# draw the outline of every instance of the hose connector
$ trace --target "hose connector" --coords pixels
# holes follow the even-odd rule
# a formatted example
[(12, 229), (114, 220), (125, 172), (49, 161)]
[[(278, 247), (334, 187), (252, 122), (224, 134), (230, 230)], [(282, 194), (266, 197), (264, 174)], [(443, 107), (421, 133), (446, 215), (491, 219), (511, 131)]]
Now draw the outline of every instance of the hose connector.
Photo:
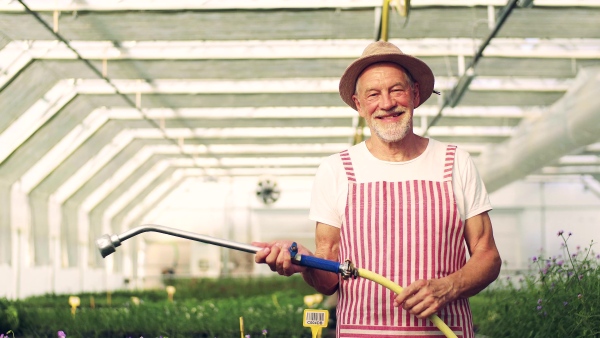
[(358, 270), (354, 265), (348, 258), (344, 263), (341, 264), (339, 268), (339, 272), (341, 276), (345, 281), (351, 277), (353, 277), (355, 280), (358, 276)]

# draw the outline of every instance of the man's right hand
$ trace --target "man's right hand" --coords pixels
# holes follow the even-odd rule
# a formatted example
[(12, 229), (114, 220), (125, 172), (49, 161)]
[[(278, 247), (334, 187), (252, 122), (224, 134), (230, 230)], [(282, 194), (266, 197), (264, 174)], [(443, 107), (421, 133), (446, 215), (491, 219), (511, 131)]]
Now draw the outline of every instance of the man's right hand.
[[(307, 268), (292, 263), (289, 249), (293, 242), (291, 241), (275, 241), (270, 243), (258, 242), (253, 242), (252, 245), (264, 248), (255, 254), (255, 262), (261, 264), (267, 264), (272, 271), (276, 271), (279, 275), (290, 276), (296, 273), (304, 272)], [(313, 254), (303, 246), (298, 244), (298, 252), (299, 254), (312, 256)]]

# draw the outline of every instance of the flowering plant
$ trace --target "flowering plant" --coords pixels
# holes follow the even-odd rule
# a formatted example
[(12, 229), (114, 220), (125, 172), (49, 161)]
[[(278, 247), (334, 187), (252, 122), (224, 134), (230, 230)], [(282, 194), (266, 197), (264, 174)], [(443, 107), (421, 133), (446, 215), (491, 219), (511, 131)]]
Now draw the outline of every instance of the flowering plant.
[[(473, 309), (474, 321), (477, 325), (481, 334), (496, 337), (600, 337), (600, 318), (597, 314), (597, 310), (600, 305), (600, 256), (592, 252), (593, 240), (585, 250), (578, 246), (573, 251), (567, 244), (573, 233), (566, 234), (561, 230), (556, 235), (562, 239), (562, 255), (547, 258), (538, 256), (532, 258), (533, 269), (530, 274), (521, 278), (516, 282), (511, 279), (497, 281), (493, 287), (480, 294)], [(476, 304), (482, 301), (486, 304)]]

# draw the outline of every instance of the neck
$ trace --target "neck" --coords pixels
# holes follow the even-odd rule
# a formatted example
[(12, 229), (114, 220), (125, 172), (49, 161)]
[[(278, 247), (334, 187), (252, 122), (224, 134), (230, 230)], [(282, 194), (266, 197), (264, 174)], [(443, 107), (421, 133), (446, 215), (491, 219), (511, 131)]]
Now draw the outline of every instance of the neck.
[(373, 136), (366, 141), (366, 145), (371, 154), (380, 160), (392, 162), (403, 162), (411, 160), (417, 157), (423, 153), (427, 147), (429, 141), (428, 139), (417, 135), (413, 133), (410, 133), (401, 140), (394, 142), (386, 142), (378, 138)]

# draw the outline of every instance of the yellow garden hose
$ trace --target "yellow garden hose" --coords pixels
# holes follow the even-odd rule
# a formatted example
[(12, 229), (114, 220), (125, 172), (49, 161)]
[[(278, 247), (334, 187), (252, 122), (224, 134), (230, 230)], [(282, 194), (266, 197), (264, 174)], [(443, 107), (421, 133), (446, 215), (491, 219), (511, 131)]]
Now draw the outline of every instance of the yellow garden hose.
[[(368, 279), (377, 283), (387, 288), (397, 294), (399, 294), (403, 289), (402, 287), (390, 280), (385, 277), (371, 271), (360, 268), (357, 268), (358, 276)], [(428, 317), (433, 323), (446, 337), (451, 338), (457, 338), (457, 336), (436, 314), (432, 314), (432, 315)]]
[[(112, 235), (106, 234), (97, 239), (96, 243), (103, 258), (115, 252), (117, 247), (121, 245), (123, 241), (142, 233), (147, 232), (158, 232), (196, 241), (220, 246), (241, 251), (252, 253), (256, 253), (264, 248), (255, 246), (207, 236), (158, 225), (151, 224), (147, 224), (129, 230), (119, 235)], [(317, 269), (330, 272), (339, 273), (344, 279), (362, 277), (375, 282), (389, 289), (397, 294), (401, 293), (403, 288), (390, 280), (376, 273), (363, 269), (355, 267), (350, 260), (341, 263), (309, 255), (306, 256), (298, 253), (298, 245), (294, 242), (289, 248), (292, 263)], [(434, 314), (428, 317), (440, 331), (448, 338), (457, 338), (456, 334), (436, 315)]]

